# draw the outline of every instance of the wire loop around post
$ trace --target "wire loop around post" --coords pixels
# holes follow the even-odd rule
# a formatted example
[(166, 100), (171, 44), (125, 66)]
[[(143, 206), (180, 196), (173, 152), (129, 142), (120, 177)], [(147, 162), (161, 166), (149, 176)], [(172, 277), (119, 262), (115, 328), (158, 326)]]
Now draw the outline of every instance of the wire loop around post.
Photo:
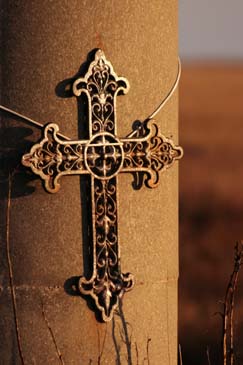
[[(181, 62), (179, 56), (178, 59), (178, 70), (176, 79), (172, 87), (166, 96), (160, 103), (158, 106), (145, 120), (149, 120), (154, 118), (161, 110), (163, 108), (173, 95), (178, 86), (181, 74)], [(44, 124), (41, 123), (34, 120), (15, 111), (2, 105), (0, 105), (0, 110), (6, 112), (24, 120), (28, 123), (33, 125), (39, 128), (43, 128)], [(58, 132), (57, 135), (62, 138), (66, 140), (70, 140), (70, 138)]]

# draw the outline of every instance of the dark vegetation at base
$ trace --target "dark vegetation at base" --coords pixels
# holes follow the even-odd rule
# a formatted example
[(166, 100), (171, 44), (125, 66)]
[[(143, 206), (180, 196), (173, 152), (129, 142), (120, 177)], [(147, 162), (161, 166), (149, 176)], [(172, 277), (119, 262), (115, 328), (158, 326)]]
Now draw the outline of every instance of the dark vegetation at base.
[[(234, 251), (234, 261), (233, 268), (226, 290), (224, 300), (219, 303), (220, 307), (219, 311), (214, 314), (219, 316), (221, 319), (221, 335), (217, 344), (213, 341), (206, 341), (200, 344), (200, 336), (192, 340), (189, 347), (184, 349), (186, 356), (183, 357), (181, 345), (179, 347), (179, 365), (183, 365), (183, 363), (191, 363), (192, 357), (194, 354), (198, 357), (197, 363), (211, 365), (211, 364), (234, 365), (242, 363), (241, 348), (239, 338), (235, 338), (235, 320), (234, 322), (235, 314), (235, 299), (237, 292), (238, 283), (240, 270), (243, 262), (243, 243), (236, 243)], [(190, 353), (191, 346), (194, 351)]]

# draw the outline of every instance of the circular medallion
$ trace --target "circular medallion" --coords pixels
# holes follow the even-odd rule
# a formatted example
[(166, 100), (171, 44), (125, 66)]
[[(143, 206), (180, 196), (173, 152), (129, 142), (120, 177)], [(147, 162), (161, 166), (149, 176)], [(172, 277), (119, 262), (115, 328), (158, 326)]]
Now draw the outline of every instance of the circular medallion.
[(86, 146), (84, 153), (85, 163), (86, 167), (91, 174), (95, 177), (102, 180), (109, 179), (117, 175), (121, 168), (123, 164), (124, 154), (122, 144), (116, 137), (109, 133), (104, 132), (94, 135)]

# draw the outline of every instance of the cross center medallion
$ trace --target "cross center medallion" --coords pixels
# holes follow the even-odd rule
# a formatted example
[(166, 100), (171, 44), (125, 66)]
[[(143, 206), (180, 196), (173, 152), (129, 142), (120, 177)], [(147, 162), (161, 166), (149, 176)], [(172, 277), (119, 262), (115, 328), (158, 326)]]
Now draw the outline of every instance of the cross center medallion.
[(110, 178), (114, 176), (118, 173), (122, 166), (123, 160), (123, 152), (122, 143), (113, 135), (109, 133), (100, 133), (102, 134), (97, 134), (91, 139), (90, 143), (86, 146), (85, 151), (85, 160), (86, 166), (90, 173), (94, 175), (97, 179), (105, 179)]
[(120, 249), (118, 233), (118, 214), (117, 193), (118, 177), (120, 173), (132, 173), (139, 174), (147, 187), (155, 187), (159, 181), (159, 173), (172, 165), (174, 161), (182, 157), (182, 149), (161, 134), (157, 125), (153, 120), (146, 120), (140, 127), (125, 138), (117, 138), (116, 109), (116, 98), (119, 92), (125, 94), (129, 89), (128, 81), (124, 78), (118, 77), (102, 51), (98, 50), (85, 76), (76, 79), (73, 85), (73, 94), (78, 97), (83, 93), (87, 96), (89, 111), (89, 140), (66, 141), (58, 137), (59, 127), (54, 123), (45, 126), (43, 139), (32, 147), (29, 153), (23, 156), (22, 163), (43, 179), (47, 192), (56, 193), (60, 187), (60, 177), (64, 175), (79, 175), (86, 174), (90, 175), (91, 187), (92, 225), (93, 272), (91, 278), (81, 277), (79, 283), (79, 289), (82, 294), (91, 296), (95, 301), (97, 307), (101, 312), (104, 321), (110, 321), (118, 304), (118, 299), (122, 297), (125, 292), (131, 290), (134, 284), (134, 279), (132, 273), (122, 273), (120, 261)]

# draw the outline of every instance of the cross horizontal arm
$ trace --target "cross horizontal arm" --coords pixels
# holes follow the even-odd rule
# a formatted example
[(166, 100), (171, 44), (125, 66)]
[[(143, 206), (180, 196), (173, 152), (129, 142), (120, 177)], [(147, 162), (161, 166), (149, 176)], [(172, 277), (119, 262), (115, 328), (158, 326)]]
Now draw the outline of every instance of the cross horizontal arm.
[(87, 142), (86, 140), (78, 141), (63, 141), (56, 136), (60, 128), (55, 124), (48, 124), (44, 130), (44, 138), (37, 144), (36, 144), (31, 148), (30, 153), (26, 154), (22, 157), (22, 163), (23, 165), (31, 168), (33, 172), (41, 177), (44, 181), (45, 187), (48, 192), (53, 193), (57, 192), (60, 189), (59, 178), (63, 175), (87, 174), (88, 172), (84, 162), (84, 149)]
[(138, 129), (135, 137), (122, 139), (124, 155), (123, 165), (120, 172), (126, 172), (130, 173), (135, 172), (147, 174), (146, 184), (148, 187), (153, 188), (157, 186), (159, 182), (159, 172), (163, 171), (169, 168), (174, 162), (182, 157), (183, 151), (181, 147), (175, 145), (171, 139), (167, 138), (160, 133), (158, 125), (152, 120), (148, 120), (142, 127)]

